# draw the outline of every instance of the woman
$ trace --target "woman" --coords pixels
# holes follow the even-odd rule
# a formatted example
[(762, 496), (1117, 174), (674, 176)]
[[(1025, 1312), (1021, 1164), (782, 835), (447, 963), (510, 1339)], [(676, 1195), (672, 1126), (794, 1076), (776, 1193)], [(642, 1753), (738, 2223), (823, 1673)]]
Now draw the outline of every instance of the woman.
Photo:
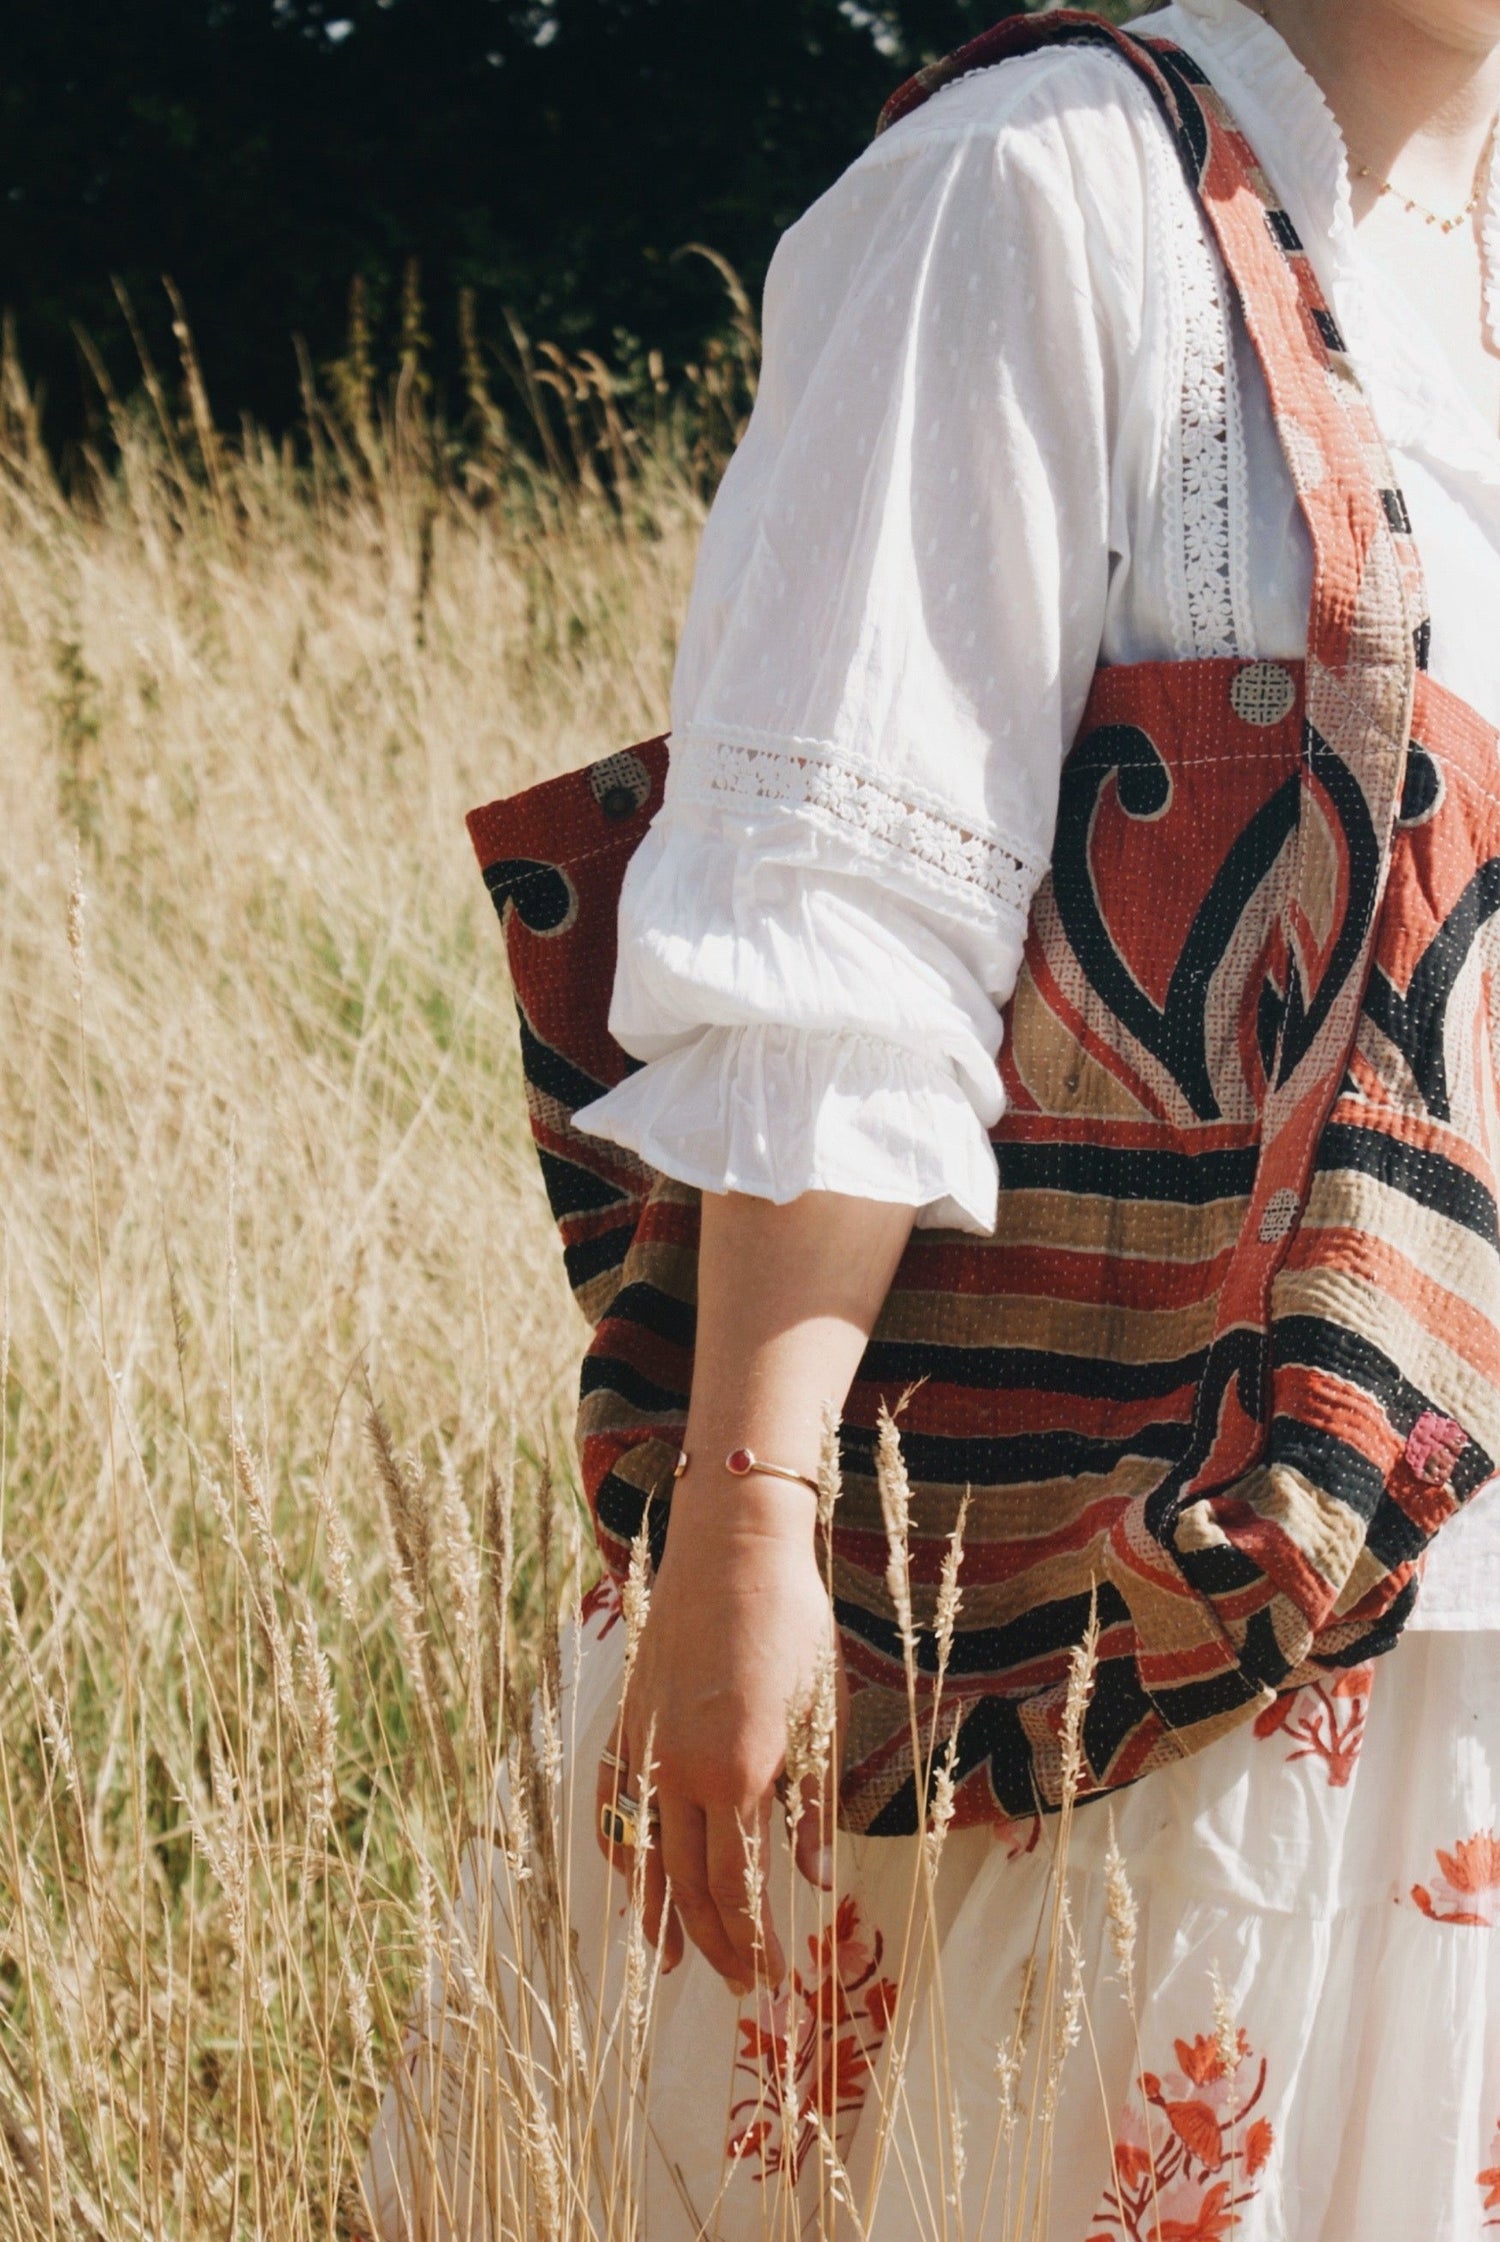
[[(1104, 42), (1063, 40), (954, 74), (900, 118), (785, 240), (767, 294), (767, 368), (751, 430), (708, 529), (678, 672), (667, 805), (635, 853), (611, 1028), (644, 1067), (574, 1117), (701, 1194), (695, 1358), (669, 1535), (618, 1717), (622, 1630), (596, 1614), (582, 1651), (571, 1715), (606, 1857), (638, 1879), (646, 1923), (670, 1975), (658, 1998), (644, 2232), (759, 2233), (769, 2175), (801, 2181), (799, 2217), (878, 2235), (1009, 2233), (983, 2141), (1048, 1867), (1027, 1798), (1056, 1804), (1056, 1662), (1041, 1716), (995, 1688), (963, 1701), (982, 1735), (954, 1764), (961, 1826), (944, 1848), (919, 1944), (904, 1929), (918, 1843), (919, 1746), (903, 1756), (877, 1559), (846, 1537), (836, 1639), (816, 1532), (821, 1425), (846, 1403), (879, 1325), (919, 1358), (967, 1280), (922, 1289), (912, 1259), (1000, 1229), (1010, 1253), (1004, 1313), (1047, 1330), (1045, 1371), (1002, 1369), (1007, 1439), (1066, 1348), (1054, 1334), (1087, 1325), (1097, 1363), (1168, 1362), (1170, 1191), (1138, 1236), (1130, 1177), (1095, 1187), (1104, 1278), (1052, 1256), (1024, 1298), (1019, 1272), (1049, 1241), (1019, 1236), (988, 1135), (1024, 1142), (1027, 1108), (1140, 1165), (1179, 1105), (1193, 1150), (1231, 1162), (1254, 1142), (1237, 1245), (1226, 1233), (1209, 1357), (1224, 1357), (1207, 1427), (1198, 1354), (1174, 1449), (1172, 1403), (1151, 1403), (1160, 1459), (1182, 1474), (1164, 1524), (1156, 1480), (1103, 1530), (1082, 1523), (1052, 1602), (1075, 1607), (1084, 1583), (1105, 1623), (1084, 1786), (1122, 1790), (1115, 1819), (1133, 1902), (1099, 1808), (1079, 1815), (1066, 1882), (1109, 2128), (1088, 2089), (1065, 2098), (1052, 2179), (1049, 2237), (1161, 2234), (1282, 2242), (1478, 2235), (1500, 2207), (1500, 2036), (1489, 2027), (1500, 1916), (1500, 1511), (1483, 1483), (1494, 1474), (1493, 1066), (1487, 841), (1449, 895), (1434, 833), (1486, 815), (1500, 719), (1500, 5), (1496, 0), (1181, 0), (1141, 28), (1169, 46), (1156, 81)], [(769, 1836), (786, 1767), (788, 1707), (817, 1697), (829, 1647), (841, 1641), (854, 1683), (839, 1843), (819, 1802), (791, 1816), (807, 1879), (849, 1894), (834, 1944), (803, 1960), (747, 1871)], [(1149, 829), (1200, 786), (1203, 832), (1237, 786), (1253, 803), (1196, 918), (1173, 931), (1175, 880)], [(736, 2034), (735, 1999), (796, 1969), (824, 1976), (834, 2022), (809, 2051), (800, 2097), (774, 2030)], [(1359, 1364), (1386, 1328), (1405, 1399), (1362, 1417)], [(1229, 696), (1198, 748), (1166, 664)], [(1326, 388), (1362, 383), (1374, 426), (1341, 453)], [(1357, 674), (1369, 798), (1351, 800), (1340, 732)], [(962, 1402), (957, 1385), (911, 1405), (915, 1443), (935, 1451)], [(1038, 1007), (1076, 1023), (1075, 1057), (1045, 1084)], [(388, 2129), (371, 2166), (383, 2232), (404, 2233)], [(636, 1448), (594, 1474), (606, 1547)], [(1372, 1101), (1390, 1107), (1371, 1155), (1328, 1149)], [(897, 2002), (925, 2001), (894, 2087), (885, 2043)], [(945, 1538), (956, 1511), (922, 1517), (924, 1489), (987, 1475), (918, 1469), (917, 1532)], [(1259, 1085), (1254, 1129), (1237, 1135), (1226, 1050)], [(1305, 262), (1309, 337), (1266, 267)], [(1191, 1605), (1197, 1630), (1155, 1638), (1151, 1596)], [(1080, 1195), (1034, 1190), (1029, 1220), (1073, 1221)], [(1436, 1116), (1464, 1192), (1431, 1183)], [(1309, 1068), (1329, 1074), (1338, 1107), (1297, 1104)], [(1176, 744), (1158, 768), (1145, 681)], [(1244, 1331), (1270, 1337), (1252, 1375), (1232, 1355)], [(1130, 1954), (1137, 2016), (1106, 1985)], [(1149, 1262), (1156, 1291), (1136, 1297), (1119, 1274)], [(1371, 491), (1389, 517), (1345, 535)], [(853, 2019), (856, 2059), (840, 2073), (837, 2034)], [(1083, 886), (1068, 899), (1063, 852), (1078, 851)]]

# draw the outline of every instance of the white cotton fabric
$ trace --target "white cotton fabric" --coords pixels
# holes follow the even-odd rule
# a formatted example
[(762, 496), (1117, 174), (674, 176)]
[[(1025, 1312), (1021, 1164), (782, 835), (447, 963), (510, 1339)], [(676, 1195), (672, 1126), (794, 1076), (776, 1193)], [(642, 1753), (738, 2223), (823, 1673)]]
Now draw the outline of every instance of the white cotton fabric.
[[(814, 1187), (915, 1207), (919, 1224), (992, 1230), (998, 1181), (987, 1134), (1004, 1107), (996, 1061), (1033, 893), (1050, 859), (1059, 775), (1098, 664), (1230, 655), (1293, 660), (1305, 652), (1311, 555), (1256, 363), (1153, 97), (1117, 56), (1075, 48), (1033, 55), (959, 80), (877, 142), (782, 240), (766, 286), (766, 366), (756, 411), (708, 522), (676, 674), (668, 796), (625, 881), (611, 1029), (645, 1067), (576, 1118), (681, 1181), (787, 1201)], [(1351, 223), (1346, 152), (1321, 92), (1268, 23), (1236, 0), (1183, 0), (1148, 23), (1199, 60), (1247, 133), (1312, 256), (1395, 457), (1428, 575), (1436, 679), (1500, 724), (1500, 449), (1408, 301), (1368, 260)], [(1420, 1624), (1457, 1627), (1500, 1622), (1500, 1515), (1482, 1501), (1447, 1530), (1429, 1569)], [(1500, 187), (1487, 215), (1491, 326), (1500, 339)]]
[[(1286, 1698), (1266, 1717), (1074, 1818), (1066, 1881), (1087, 2015), (1058, 2094), (1048, 2242), (1479, 2242), (1500, 2202), (1500, 1635), (1409, 1640), (1377, 1665)], [(1054, 1825), (1029, 1819), (949, 1834), (927, 1900), (920, 1839), (840, 1840), (837, 1912), (796, 1878), (774, 1831), (766, 1889), (798, 1981), (797, 2008), (765, 1999), (757, 2021), (779, 2048), (756, 2050), (756, 2003), (738, 2004), (697, 1954), (654, 1989), (644, 2093), (630, 2093), (628, 1938), (622, 1892), (594, 1842), (594, 1769), (616, 1734), (626, 1634), (617, 1599), (599, 1603), (565, 1649), (558, 1727), (568, 1768), (557, 1791), (559, 1869), (543, 1906), (487, 1836), (466, 1848), (451, 1924), (414, 2009), (362, 2176), (369, 2242), (492, 2242), (517, 2195), (518, 2131), (548, 2127), (574, 2158), (575, 2230), (606, 2235), (626, 2224), (653, 2242), (749, 2242), (798, 2234), (834, 2242), (1000, 2242), (1016, 2233), (1014, 2177), (1007, 2208), (996, 2054), (1011, 2042), (1028, 1966), (1046, 1955)], [(577, 2085), (553, 2098), (559, 1990), (535, 1940), (543, 1913), (570, 1952), (592, 2123), (579, 2128)], [(1136, 1910), (1134, 2026), (1109, 1931), (1106, 1857), (1115, 1834)], [(487, 2051), (496, 2042), (534, 2051), (541, 2106), (523, 2111)], [(1216, 1983), (1232, 2017), (1233, 2068), (1216, 2059)], [(836, 2189), (815, 2137), (821, 2119), (848, 2179)], [(475, 1979), (500, 2021), (475, 2025)], [(892, 2112), (882, 2178), (876, 2172), (882, 2108)], [(1031, 2040), (1048, 2058), (1036, 1989)], [(613, 2216), (627, 2188), (635, 2221)], [(1011, 2153), (1023, 2165), (1025, 2118)]]

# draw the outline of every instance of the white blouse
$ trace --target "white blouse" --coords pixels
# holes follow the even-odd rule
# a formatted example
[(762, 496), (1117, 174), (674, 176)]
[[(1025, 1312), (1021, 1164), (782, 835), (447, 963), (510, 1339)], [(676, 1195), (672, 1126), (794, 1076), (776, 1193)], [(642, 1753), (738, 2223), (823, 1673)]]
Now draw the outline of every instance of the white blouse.
[[(668, 794), (624, 885), (611, 1030), (645, 1066), (577, 1119), (686, 1183), (787, 1201), (815, 1187), (915, 1207), (919, 1224), (992, 1229), (998, 1180), (987, 1132), (1004, 1109), (996, 1060), (1033, 894), (1050, 858), (1060, 770), (1099, 664), (1232, 655), (1294, 659), (1305, 653), (1311, 555), (1259, 371), (1154, 99), (1120, 57), (1067, 47), (970, 74), (883, 136), (783, 238), (766, 284), (764, 372), (756, 410), (706, 528), (676, 674)], [(1181, 0), (1149, 23), (1195, 56), (1235, 114), (1310, 250), (1396, 459), (1429, 580), (1435, 677), (1500, 725), (1500, 434), (1486, 427), (1408, 301), (1362, 251), (1351, 220), (1346, 152), (1321, 92), (1268, 23), (1235, 0)], [(1419, 1609), (1425, 1626), (1500, 1625), (1500, 1502), (1488, 1492), (1439, 1539)], [(1486, 220), (1491, 327), (1500, 341), (1500, 187)]]

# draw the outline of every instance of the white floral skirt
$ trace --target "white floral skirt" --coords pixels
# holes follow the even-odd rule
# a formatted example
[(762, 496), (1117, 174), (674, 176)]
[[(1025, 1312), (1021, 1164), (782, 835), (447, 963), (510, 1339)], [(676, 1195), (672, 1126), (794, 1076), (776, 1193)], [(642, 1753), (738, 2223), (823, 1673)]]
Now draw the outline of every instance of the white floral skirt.
[(929, 1876), (916, 1840), (840, 1840), (837, 1900), (823, 1900), (778, 1863), (770, 1892), (795, 1975), (779, 1999), (740, 2004), (696, 1958), (659, 1981), (593, 1841), (593, 1777), (619, 1698), (624, 1632), (615, 1603), (596, 1595), (571, 1645), (560, 1720), (518, 1832), (512, 1782), (503, 1787), (507, 1834), (470, 1847), (451, 1924), (372, 2142), (365, 2180), (369, 2228), (385, 2242), (493, 2242), (537, 2234), (590, 2242), (740, 2242), (805, 2234), (905, 2242), (1467, 2242), (1500, 2228), (1500, 1634), (1416, 1634), (1383, 1663), (1283, 1701), (1254, 1727), (1116, 1797), (1112, 1820), (1136, 1915), (1133, 2006), (1120, 1977), (1131, 1909), (1106, 1871), (1111, 1815), (1101, 1804), (1077, 1810), (1057, 1925), (1053, 1820), (951, 1834)]

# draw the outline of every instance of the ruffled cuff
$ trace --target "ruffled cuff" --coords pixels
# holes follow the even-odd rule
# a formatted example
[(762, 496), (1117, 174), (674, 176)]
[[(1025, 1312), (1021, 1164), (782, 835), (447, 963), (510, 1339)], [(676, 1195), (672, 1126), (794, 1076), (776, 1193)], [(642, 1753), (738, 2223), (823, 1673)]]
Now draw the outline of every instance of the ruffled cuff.
[(902, 1045), (862, 1033), (754, 1026), (708, 1028), (649, 1064), (573, 1117), (577, 1127), (635, 1152), (658, 1172), (710, 1192), (738, 1191), (784, 1205), (812, 1189), (914, 1207), (919, 1226), (992, 1233), (997, 1215), (997, 1167), (986, 1129), (949, 1062), (925, 1058)]

